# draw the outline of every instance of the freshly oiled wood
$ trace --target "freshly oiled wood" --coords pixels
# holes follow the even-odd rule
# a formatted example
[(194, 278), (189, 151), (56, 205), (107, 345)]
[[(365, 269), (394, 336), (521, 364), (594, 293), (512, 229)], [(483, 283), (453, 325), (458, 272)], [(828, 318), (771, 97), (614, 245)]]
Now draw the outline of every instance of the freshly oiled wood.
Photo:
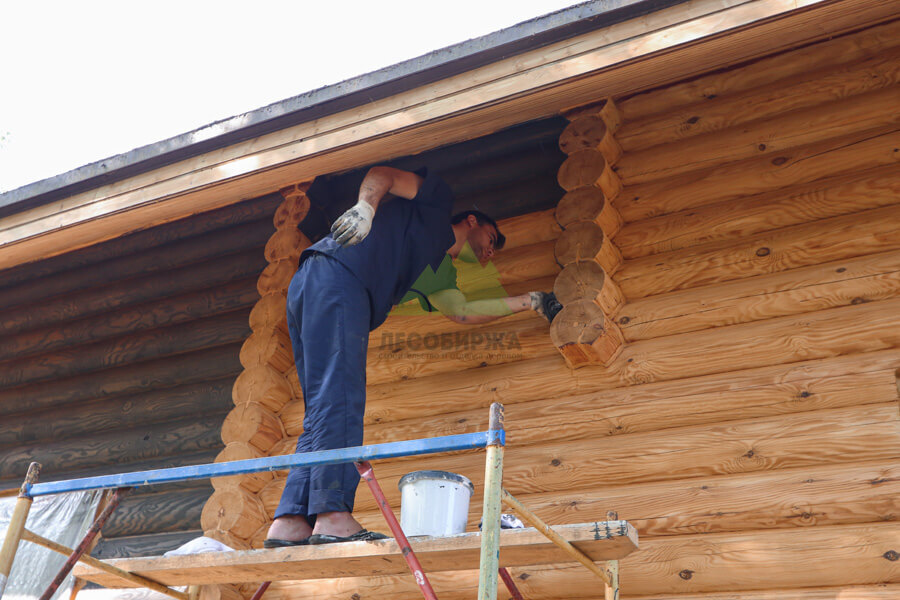
[(155, 424), (127, 431), (116, 431), (86, 438), (78, 438), (57, 442), (45, 442), (0, 450), (0, 478), (23, 477), (30, 462), (39, 462), (50, 470), (66, 469), (70, 471), (82, 470), (104, 465), (115, 465), (125, 457), (131, 460), (144, 460), (219, 448), (221, 444), (218, 429), (222, 419), (222, 414), (212, 414), (173, 423)]
[(298, 259), (291, 257), (272, 261), (261, 273), (257, 285), (257, 289), (261, 297), (262, 296), (273, 293), (281, 293), (286, 292), (291, 279), (296, 271), (298, 266)]
[(593, 186), (589, 186), (576, 189), (566, 193), (560, 201), (556, 209), (556, 218), (560, 225), (565, 228), (580, 221), (593, 221), (598, 224), (607, 236), (614, 237), (622, 227), (622, 219), (618, 212), (606, 198), (600, 188)]
[(276, 230), (269, 239), (265, 246), (264, 255), (269, 262), (274, 262), (280, 260), (288, 260), (297, 261), (303, 249), (311, 245), (310, 240), (298, 229), (295, 227), (286, 227)]
[(601, 152), (592, 150), (581, 150), (571, 153), (559, 169), (557, 180), (560, 186), (568, 192), (581, 187), (592, 186), (599, 187), (608, 199), (615, 199), (622, 190), (622, 182)]
[(560, 303), (565, 305), (578, 300), (591, 300), (597, 303), (606, 315), (613, 319), (626, 300), (612, 277), (607, 276), (602, 267), (596, 261), (577, 261), (566, 266), (556, 279), (553, 286), (553, 291)]
[(283, 372), (294, 367), (294, 359), (289, 335), (283, 329), (276, 327), (269, 327), (253, 331), (243, 344), (240, 354), (241, 364), (246, 368), (250, 368), (265, 365), (269, 365), (279, 372)]
[[(896, 523), (817, 528), (809, 530), (761, 531), (641, 539), (639, 550), (620, 563), (621, 597), (660, 600), (845, 600), (843, 595), (807, 595), (813, 586), (837, 587), (857, 591), (847, 597), (856, 600), (883, 599), (882, 582), (896, 582), (900, 576), (896, 562), (885, 559), (884, 554), (895, 548), (900, 528)], [(328, 579), (274, 584), (268, 593), (279, 599), (310, 597), (319, 600), (343, 600), (357, 593), (362, 598), (390, 598), (394, 600), (413, 600), (419, 591), (411, 577)], [(523, 597), (539, 600), (597, 598), (602, 589), (595, 576), (581, 566), (546, 565), (509, 569)], [(477, 588), (478, 571), (457, 571), (429, 576), (442, 600), (469, 600)], [(865, 596), (861, 590), (876, 590), (877, 595)], [(887, 589), (896, 590), (900, 585), (889, 583)], [(759, 591), (761, 584), (769, 589)]]
[(586, 104), (572, 108), (568, 108), (561, 111), (564, 117), (570, 121), (590, 116), (600, 117), (609, 129), (615, 132), (619, 129), (622, 124), (622, 115), (617, 103), (612, 97), (608, 97), (599, 101)]
[[(392, 539), (378, 542), (357, 542), (316, 547), (311, 546), (238, 553), (215, 553), (182, 557), (124, 560), (114, 561), (117, 567), (146, 574), (166, 584), (248, 582), (264, 579), (276, 580), (348, 576), (361, 574), (382, 575), (402, 573), (407, 567), (397, 544)], [(637, 548), (637, 532), (624, 521), (558, 526), (554, 529), (595, 561), (624, 558)], [(480, 553), (480, 533), (470, 533), (446, 538), (419, 537), (412, 541), (412, 546), (426, 572), (477, 567)], [(567, 555), (540, 533), (531, 528), (519, 530), (502, 530), (500, 566), (510, 566), (566, 562)], [(112, 582), (108, 574), (79, 566), (73, 572), (76, 576), (102, 584)]]
[(765, 156), (639, 185), (628, 186), (614, 203), (625, 221), (629, 222), (747, 196), (771, 192), (790, 186), (806, 184), (820, 179), (882, 166), (894, 168), (900, 159), (900, 134), (896, 131), (877, 130), (857, 133), (781, 152), (775, 157)]
[(570, 368), (575, 368), (589, 364), (598, 364), (607, 365), (618, 355), (624, 342), (621, 332), (598, 305), (592, 300), (577, 300), (566, 305), (554, 319), (550, 328), (550, 337), (554, 344), (561, 352)]
[[(0, 306), (4, 311), (12, 307), (45, 301), (63, 294), (69, 295), (91, 288), (113, 285), (125, 279), (163, 274), (170, 271), (189, 268), (193, 265), (206, 265), (211, 260), (234, 260), (238, 257), (248, 254), (257, 256), (256, 264), (261, 263), (260, 249), (265, 242), (266, 219), (211, 232), (195, 237), (174, 241), (167, 245), (148, 248), (132, 254), (123, 255), (111, 251), (107, 257), (100, 257), (93, 263), (81, 266), (75, 266), (49, 276), (32, 279), (15, 286), (10, 285), (0, 288)], [(44, 271), (39, 263), (32, 266), (38, 273)], [(5, 273), (1, 278), (5, 281)]]
[(554, 209), (532, 212), (519, 216), (501, 220), (498, 223), (500, 230), (506, 237), (506, 244), (502, 252), (514, 248), (552, 240), (556, 239), (561, 232), (561, 228), (554, 218)]
[[(580, 490), (586, 481), (602, 481), (610, 486), (802, 467), (900, 458), (900, 425), (896, 401), (884, 404), (850, 407), (686, 427), (642, 433), (565, 441), (555, 441), (510, 449), (504, 458), (504, 485), (514, 496), (549, 491), (562, 496)], [(377, 473), (389, 503), (398, 504), (400, 493), (392, 483), (411, 470), (445, 470), (466, 475), (477, 487), (483, 484), (484, 453), (470, 452), (448, 456), (422, 457), (413, 464), (402, 460), (384, 461), (377, 466)], [(378, 509), (368, 490), (362, 487), (357, 490), (355, 511), (373, 511)]]
[(281, 420), (277, 415), (260, 404), (253, 402), (247, 402), (236, 405), (226, 418), (222, 425), (221, 436), (222, 440), (226, 445), (235, 442), (244, 442), (253, 446), (263, 452), (267, 451), (286, 435)]
[[(272, 478), (273, 474), (267, 471), (260, 472), (212, 478), (211, 482), (214, 489), (219, 490), (226, 490), (242, 486), (248, 492), (255, 493), (262, 489)], [(215, 458), (215, 462), (228, 462), (240, 460), (245, 460), (263, 457), (265, 453), (245, 442), (229, 442), (219, 453)]]
[(42, 411), (29, 411), (15, 415), (5, 416), (0, 434), (0, 446), (21, 445), (38, 441), (58, 441), (83, 435), (87, 433), (96, 434), (104, 431), (129, 429), (146, 423), (176, 420), (195, 414), (199, 405), (208, 413), (225, 414), (232, 407), (231, 392), (233, 376), (205, 382), (193, 383), (178, 387), (152, 391), (119, 398), (114, 401), (100, 399)]
[(85, 400), (131, 395), (151, 390), (172, 387), (237, 375), (241, 368), (237, 358), (239, 345), (230, 344), (182, 355), (105, 370), (81, 376), (10, 389), (0, 390), (0, 416), (52, 407)]
[[(533, 315), (525, 320), (500, 323), (484, 331), (474, 329), (462, 336), (446, 334), (437, 335), (433, 334), (422, 337), (406, 338), (405, 344), (381, 348), (369, 355), (367, 363), (367, 384), (376, 384), (427, 376), (432, 374), (458, 371), (475, 367), (517, 361), (551, 354), (557, 352), (550, 341), (549, 327), (545, 319)], [(420, 335), (413, 331), (414, 336)]]
[(283, 374), (267, 364), (246, 369), (238, 376), (233, 389), (233, 399), (236, 404), (255, 402), (275, 412), (281, 409), (291, 398), (291, 391), (290, 386)]
[(799, 146), (812, 144), (861, 131), (896, 127), (900, 122), (896, 109), (900, 99), (900, 87), (893, 86), (886, 89), (805, 109), (790, 112), (783, 115), (743, 124), (720, 131), (712, 132), (684, 140), (656, 146), (643, 151), (630, 153), (622, 157), (615, 166), (615, 171), (625, 185), (635, 185), (760, 156), (771, 156)]
[(818, 264), (828, 261), (845, 260), (864, 255), (900, 249), (900, 206), (894, 205), (784, 228), (737, 241), (725, 240), (659, 255), (644, 257), (625, 262), (615, 278), (627, 299), (633, 300), (681, 289), (697, 287)]
[(717, 72), (682, 83), (651, 91), (618, 101), (619, 108), (623, 115), (623, 130), (628, 123), (638, 121), (650, 115), (671, 111), (677, 107), (707, 101), (719, 97), (726, 97), (769, 85), (772, 81), (791, 80), (822, 69), (831, 69), (882, 54), (897, 46), (900, 25), (895, 21), (866, 28), (854, 33), (785, 52), (755, 61), (746, 66), (722, 72)]
[[(898, 395), (894, 372), (900, 361), (900, 354), (895, 363), (881, 363), (882, 370), (860, 372), (836, 372), (830, 361), (799, 371), (783, 367), (739, 373), (728, 379), (718, 376), (660, 384), (655, 384), (572, 395), (558, 395), (548, 398), (506, 405), (506, 426), (508, 443), (516, 447), (558, 439), (568, 440), (602, 436), (612, 436), (719, 422), (896, 401)], [(371, 444), (487, 430), (487, 407), (441, 413), (434, 416), (368, 424), (365, 431), (365, 443)], [(300, 420), (295, 418), (290, 420), (297, 434), (300, 430)]]
[(900, 296), (900, 252), (894, 251), (798, 269), (710, 286), (642, 298), (626, 305), (617, 320), (626, 340), (631, 341), (721, 326), (863, 303)]
[(569, 225), (556, 242), (554, 249), (554, 255), (557, 263), (563, 267), (577, 261), (595, 260), (609, 274), (615, 274), (622, 264), (622, 256), (611, 239), (596, 222), (578, 222)]
[(124, 499), (112, 514), (102, 531), (105, 538), (113, 538), (134, 535), (142, 535), (195, 529), (199, 527), (202, 507), (213, 491), (207, 482), (203, 482), (204, 486), (183, 490), (135, 495)]
[(766, 231), (895, 204), (900, 193), (900, 175), (891, 167), (854, 172), (756, 196), (735, 199), (631, 223), (616, 235), (616, 244), (626, 259), (639, 257), (730, 238), (744, 237)]
[(74, 321), (66, 321), (42, 328), (4, 337), (4, 342), (0, 348), (0, 361), (59, 350), (66, 347), (95, 342), (110, 337), (131, 334), (149, 329), (184, 323), (252, 305), (257, 296), (254, 277), (234, 281), (218, 287), (149, 303)]
[[(395, 345), (402, 335), (403, 341), (412, 333), (417, 333), (424, 337), (428, 335), (441, 335), (447, 333), (458, 334), (469, 334), (485, 330), (507, 330), (514, 322), (516, 328), (521, 327), (521, 321), (537, 321), (534, 313), (524, 312), (508, 315), (495, 322), (479, 326), (462, 324), (450, 320), (442, 315), (434, 313), (419, 315), (405, 315), (399, 314), (390, 316), (383, 325), (369, 333), (369, 351), (382, 347), (389, 347)], [(540, 289), (545, 280), (533, 280), (530, 287), (535, 290)]]
[(246, 321), (246, 310), (240, 309), (225, 314), (114, 338), (86, 345), (4, 362), (0, 368), (0, 386), (10, 388), (48, 380), (76, 376), (108, 368), (190, 352), (237, 342), (245, 339), (249, 331)]
[(103, 537), (91, 554), (96, 558), (104, 559), (142, 556), (157, 556), (174, 549), (195, 538), (205, 534), (202, 530), (196, 529), (187, 531), (172, 532), (157, 534), (130, 536), (115, 538)]
[[(240, 538), (247, 539), (259, 528), (263, 526), (267, 520), (263, 507), (255, 495), (248, 492), (240, 487), (232, 487), (223, 489), (216, 489), (202, 509), (201, 524), (204, 530), (217, 530), (226, 531)], [(231, 583), (226, 580), (220, 583)]]
[[(611, 508), (635, 527), (644, 537), (770, 529), (806, 528), (888, 521), (893, 521), (900, 504), (900, 459), (891, 461), (800, 468), (619, 486), (593, 485), (568, 494), (553, 492), (523, 495), (518, 499), (547, 523), (580, 522), (598, 518)], [(375, 528), (382, 527), (380, 514), (373, 512), (354, 512), (354, 516), (364, 527)], [(476, 528), (480, 515), (480, 506), (470, 505), (469, 525)]]
[[(136, 225), (149, 226), (205, 210), (323, 172), (333, 172), (458, 141), (554, 113), (562, 107), (591, 101), (599, 94), (632, 93), (790, 47), (796, 46), (891, 17), (891, 5), (850, 0), (835, 4), (803, 0), (804, 10), (772, 0), (741, 4), (722, 10), (719, 0), (661, 11), (650, 20), (634, 19), (613, 26), (612, 30), (586, 34), (577, 44), (568, 39), (550, 51), (546, 48), (446, 80), (438, 89), (431, 85), (366, 106), (362, 122), (359, 110), (351, 110), (220, 150), (73, 198), (48, 214), (36, 208), (9, 222), (4, 237), (12, 242), (1, 249), (3, 266), (102, 241)], [(64, 223), (70, 224), (60, 236), (36, 236), (36, 232), (56, 230)], [(712, 31), (730, 30), (727, 36), (708, 35)], [(408, 108), (397, 112), (398, 102)]]
[(249, 322), (251, 329), (255, 331), (270, 327), (278, 328), (287, 333), (286, 314), (286, 292), (275, 292), (262, 295), (254, 306), (250, 313)]
[(273, 223), (277, 229), (290, 228), (295, 228), (297, 224), (303, 221), (308, 212), (310, 204), (306, 193), (314, 180), (310, 180), (297, 183), (283, 188), (278, 191), (284, 199), (275, 212)]
[(895, 84), (898, 79), (898, 51), (894, 50), (838, 67), (828, 66), (815, 71), (804, 73), (735, 95), (705, 100), (641, 120), (629, 121), (616, 133), (616, 139), (625, 151), (630, 152), (734, 126), (751, 121), (773, 117), (786, 112), (810, 108), (826, 102), (858, 95)]
[(142, 304), (170, 296), (221, 286), (235, 280), (257, 275), (265, 262), (257, 250), (249, 252), (220, 257), (208, 263), (198, 263), (170, 271), (136, 279), (118, 281), (106, 286), (84, 290), (68, 296), (63, 296), (43, 302), (20, 306), (0, 313), (0, 324), (6, 336), (26, 330), (54, 325), (99, 314), (107, 314), (133, 304)]
[(498, 252), (491, 260), (500, 275), (500, 283), (504, 286), (528, 281), (556, 274), (560, 268), (556, 263), (553, 255), (554, 239), (512, 248)]
[(560, 148), (564, 153), (569, 154), (581, 150), (591, 150), (600, 152), (609, 164), (616, 164), (622, 154), (622, 148), (614, 137), (613, 132), (607, 125), (604, 119), (599, 115), (592, 115), (579, 117), (571, 121), (560, 136), (559, 144)]

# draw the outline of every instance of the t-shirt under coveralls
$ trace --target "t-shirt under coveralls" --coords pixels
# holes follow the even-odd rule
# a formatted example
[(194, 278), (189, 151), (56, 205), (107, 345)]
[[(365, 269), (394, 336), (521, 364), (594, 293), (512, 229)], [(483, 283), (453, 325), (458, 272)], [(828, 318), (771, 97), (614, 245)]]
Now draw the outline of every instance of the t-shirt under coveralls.
[[(302, 252), (299, 268), (290, 284), (287, 297), (287, 319), (297, 371), (305, 402), (304, 430), (295, 449), (298, 453), (362, 445), (368, 334), (384, 321), (392, 307), (399, 302), (427, 266), (436, 270), (455, 240), (451, 224), (453, 198), (450, 188), (436, 175), (424, 173), (425, 179), (414, 200), (395, 198), (381, 204), (376, 213), (369, 235), (356, 246), (342, 247), (329, 235)], [(352, 511), (359, 475), (353, 464), (291, 469), (275, 516), (304, 515), (312, 526), (318, 513)]]

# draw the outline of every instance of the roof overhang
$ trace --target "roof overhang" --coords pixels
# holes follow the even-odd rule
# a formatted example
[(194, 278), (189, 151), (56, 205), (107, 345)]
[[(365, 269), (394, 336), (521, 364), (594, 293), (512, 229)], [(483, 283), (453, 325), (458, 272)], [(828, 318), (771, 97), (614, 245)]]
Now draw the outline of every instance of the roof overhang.
[[(0, 219), (0, 269), (62, 253), (145, 228), (269, 193), (292, 183), (485, 135), (524, 122), (554, 115), (566, 109), (605, 97), (628, 95), (896, 17), (892, 4), (862, 0), (693, 0), (612, 24), (597, 25), (590, 31), (434, 80), (430, 79), (377, 100), (319, 114), (307, 111), (320, 104), (341, 108), (340, 94), (293, 112), (300, 121), (287, 126), (280, 116), (219, 133), (218, 143), (234, 134), (236, 141), (196, 154), (208, 130), (193, 131), (188, 157), (164, 165), (10, 214)], [(20, 204), (53, 192), (52, 183), (48, 189), (17, 198)]]

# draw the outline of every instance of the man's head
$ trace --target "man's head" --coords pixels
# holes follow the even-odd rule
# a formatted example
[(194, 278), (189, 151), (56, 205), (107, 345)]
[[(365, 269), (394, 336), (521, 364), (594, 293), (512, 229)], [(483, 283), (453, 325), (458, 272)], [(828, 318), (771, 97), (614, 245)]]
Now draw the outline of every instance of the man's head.
[(495, 251), (502, 249), (505, 243), (505, 237), (499, 230), (497, 223), (490, 217), (480, 211), (470, 210), (456, 214), (452, 217), (451, 222), (455, 230), (460, 228), (465, 240), (469, 244), (479, 261), (484, 262), (492, 257)]

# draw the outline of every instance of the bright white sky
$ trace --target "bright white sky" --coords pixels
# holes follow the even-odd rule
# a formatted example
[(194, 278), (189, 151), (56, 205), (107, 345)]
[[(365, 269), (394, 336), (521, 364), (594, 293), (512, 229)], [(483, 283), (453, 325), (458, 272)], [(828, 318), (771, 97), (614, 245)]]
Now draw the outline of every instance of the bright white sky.
[(0, 0), (0, 193), (150, 143), (326, 85), (330, 84), (579, 3), (572, 0), (381, 0), (280, 1), (270, 0), (156, 0), (152, 2), (83, 0), (51, 1)]

